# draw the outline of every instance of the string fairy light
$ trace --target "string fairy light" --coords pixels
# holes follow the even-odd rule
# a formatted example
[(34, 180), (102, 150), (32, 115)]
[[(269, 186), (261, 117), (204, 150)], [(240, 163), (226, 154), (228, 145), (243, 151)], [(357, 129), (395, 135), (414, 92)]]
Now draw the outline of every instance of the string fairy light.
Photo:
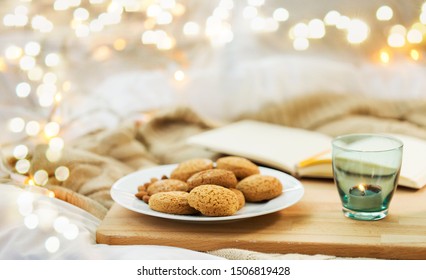
[[(45, 187), (52, 182), (60, 184), (72, 177), (72, 171), (60, 161), (66, 145), (63, 134), (61, 108), (77, 85), (73, 82), (68, 70), (74, 66), (69, 59), (74, 47), (81, 47), (86, 58), (95, 63), (106, 63), (122, 55), (126, 57), (133, 52), (147, 50), (150, 54), (169, 59), (178, 66), (169, 76), (177, 87), (190, 80), (191, 71), (187, 71), (191, 61), (184, 48), (199, 43), (214, 48), (222, 48), (233, 42), (240, 28), (245, 28), (255, 36), (278, 36), (282, 45), (288, 44), (296, 51), (309, 51), (324, 40), (342, 40), (350, 48), (361, 49), (363, 45), (368, 45), (367, 51), (374, 54), (373, 61), (384, 66), (403, 58), (419, 63), (423, 63), (425, 47), (424, 40), (426, 33), (426, 2), (421, 4), (410, 26), (396, 23), (398, 14), (391, 5), (377, 6), (365, 17), (356, 18), (336, 10), (331, 10), (300, 21), (290, 8), (280, 3), (271, 4), (263, 0), (249, 0), (238, 6), (233, 0), (219, 0), (210, 6), (203, 18), (193, 17), (187, 0), (153, 0), (149, 1), (129, 0), (51, 0), (48, 5), (46, 1), (17, 1), (7, 7), (1, 18), (0, 28), (6, 31), (34, 31), (28, 38), (11, 39), (3, 48), (0, 57), (0, 72), (16, 76), (11, 89), (15, 99), (22, 103), (34, 105), (39, 116), (13, 116), (7, 123), (8, 132), (36, 143), (43, 141), (48, 146), (45, 154), (46, 160), (57, 165), (54, 171), (36, 170), (31, 165), (31, 144), (17, 143), (13, 149), (14, 171), (19, 175), (26, 176), (28, 185)], [(21, 208), (28, 230), (40, 227), (41, 219), (33, 210), (30, 202)], [(67, 222), (59, 234), (72, 241), (78, 234), (78, 227)], [(46, 251), (56, 252), (62, 244), (56, 235), (45, 241)], [(138, 28), (128, 28), (127, 21), (137, 22)], [(240, 26), (234, 22), (241, 18), (248, 24)], [(372, 38), (379, 38), (381, 34), (385, 35), (382, 41), (373, 42)]]

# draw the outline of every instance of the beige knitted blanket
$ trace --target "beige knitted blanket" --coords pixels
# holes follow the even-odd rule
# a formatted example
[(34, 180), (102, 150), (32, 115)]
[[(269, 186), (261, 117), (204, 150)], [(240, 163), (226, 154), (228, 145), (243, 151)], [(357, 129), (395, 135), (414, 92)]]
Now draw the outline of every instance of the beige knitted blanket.
[[(60, 161), (51, 164), (45, 157), (46, 146), (37, 146), (32, 157), (32, 172), (45, 168), (52, 176), (57, 166), (66, 165), (70, 171), (69, 179), (64, 182), (55, 181), (54, 175), (49, 180), (48, 187), (55, 192), (57, 198), (67, 201), (85, 210), (102, 219), (113, 203), (109, 193), (111, 185), (122, 176), (139, 169), (161, 164), (175, 163), (194, 157), (206, 157), (213, 158), (219, 155), (194, 147), (188, 146), (185, 142), (186, 137), (219, 126), (199, 117), (187, 108), (173, 108), (166, 111), (158, 112), (148, 123), (124, 123), (114, 131), (100, 131), (76, 140), (67, 146)], [(278, 104), (268, 105), (257, 112), (249, 113), (237, 119), (247, 118), (318, 131), (332, 136), (354, 132), (389, 132), (412, 135), (426, 140), (426, 100), (408, 101), (390, 101), (369, 99), (357, 96), (325, 94), (314, 94)], [(327, 256), (272, 255), (227, 248), (209, 253), (231, 259), (322, 258), (330, 258)]]

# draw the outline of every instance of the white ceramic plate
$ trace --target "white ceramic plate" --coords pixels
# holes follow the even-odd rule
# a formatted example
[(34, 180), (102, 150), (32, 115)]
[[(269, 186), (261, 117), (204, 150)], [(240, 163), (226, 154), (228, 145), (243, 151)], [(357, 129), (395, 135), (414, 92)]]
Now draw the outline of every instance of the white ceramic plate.
[(164, 165), (141, 170), (130, 174), (118, 180), (111, 188), (111, 195), (114, 201), (127, 209), (147, 215), (176, 220), (199, 222), (211, 222), (237, 220), (252, 217), (268, 214), (290, 207), (301, 199), (304, 193), (304, 188), (300, 181), (287, 174), (270, 168), (260, 167), (260, 173), (266, 175), (270, 175), (279, 179), (282, 183), (284, 187), (283, 194), (278, 197), (266, 202), (256, 203), (248, 203), (240, 210), (235, 214), (231, 216), (217, 217), (211, 217), (196, 215), (179, 215), (162, 213), (150, 209), (146, 203), (136, 198), (135, 195), (139, 186), (147, 182), (152, 178), (159, 178), (163, 175), (169, 176), (171, 172), (177, 165), (173, 164), (171, 165)]

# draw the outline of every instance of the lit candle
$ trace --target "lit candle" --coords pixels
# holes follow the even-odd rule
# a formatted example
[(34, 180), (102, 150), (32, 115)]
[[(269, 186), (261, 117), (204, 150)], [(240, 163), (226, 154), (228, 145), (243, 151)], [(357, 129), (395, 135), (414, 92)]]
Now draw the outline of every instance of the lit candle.
[(365, 185), (361, 184), (350, 188), (349, 192), (348, 201), (348, 205), (351, 209), (355, 210), (368, 211), (377, 211), (381, 210), (382, 196), (380, 187), (376, 185)]

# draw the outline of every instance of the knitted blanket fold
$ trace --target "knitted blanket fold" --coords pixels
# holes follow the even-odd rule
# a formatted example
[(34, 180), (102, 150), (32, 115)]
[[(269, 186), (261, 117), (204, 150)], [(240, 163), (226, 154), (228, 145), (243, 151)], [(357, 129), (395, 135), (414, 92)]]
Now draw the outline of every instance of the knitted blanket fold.
[[(124, 123), (112, 131), (99, 131), (75, 140), (67, 144), (59, 161), (51, 162), (46, 159), (46, 146), (40, 145), (33, 151), (30, 174), (44, 168), (50, 176), (47, 187), (55, 192), (56, 197), (79, 207), (102, 219), (113, 203), (109, 191), (114, 182), (125, 175), (142, 168), (163, 164), (176, 163), (194, 157), (205, 157), (213, 159), (220, 155), (200, 148), (187, 145), (185, 141), (187, 137), (213, 128), (223, 124), (214, 123), (197, 115), (187, 108), (178, 107), (159, 112), (149, 121), (144, 123)], [(370, 99), (361, 96), (328, 94), (313, 94), (276, 104), (265, 105), (261, 110), (243, 115), (234, 120), (251, 119), (321, 132), (333, 136), (349, 133), (362, 132), (389, 132), (410, 135), (426, 139), (426, 100), (405, 101)], [(61, 182), (55, 179), (54, 172), (58, 166), (67, 166), (71, 172), (67, 181)], [(254, 252), (245, 253), (234, 251), (236, 258), (253, 258)], [(223, 251), (221, 255), (230, 258), (229, 251)]]

